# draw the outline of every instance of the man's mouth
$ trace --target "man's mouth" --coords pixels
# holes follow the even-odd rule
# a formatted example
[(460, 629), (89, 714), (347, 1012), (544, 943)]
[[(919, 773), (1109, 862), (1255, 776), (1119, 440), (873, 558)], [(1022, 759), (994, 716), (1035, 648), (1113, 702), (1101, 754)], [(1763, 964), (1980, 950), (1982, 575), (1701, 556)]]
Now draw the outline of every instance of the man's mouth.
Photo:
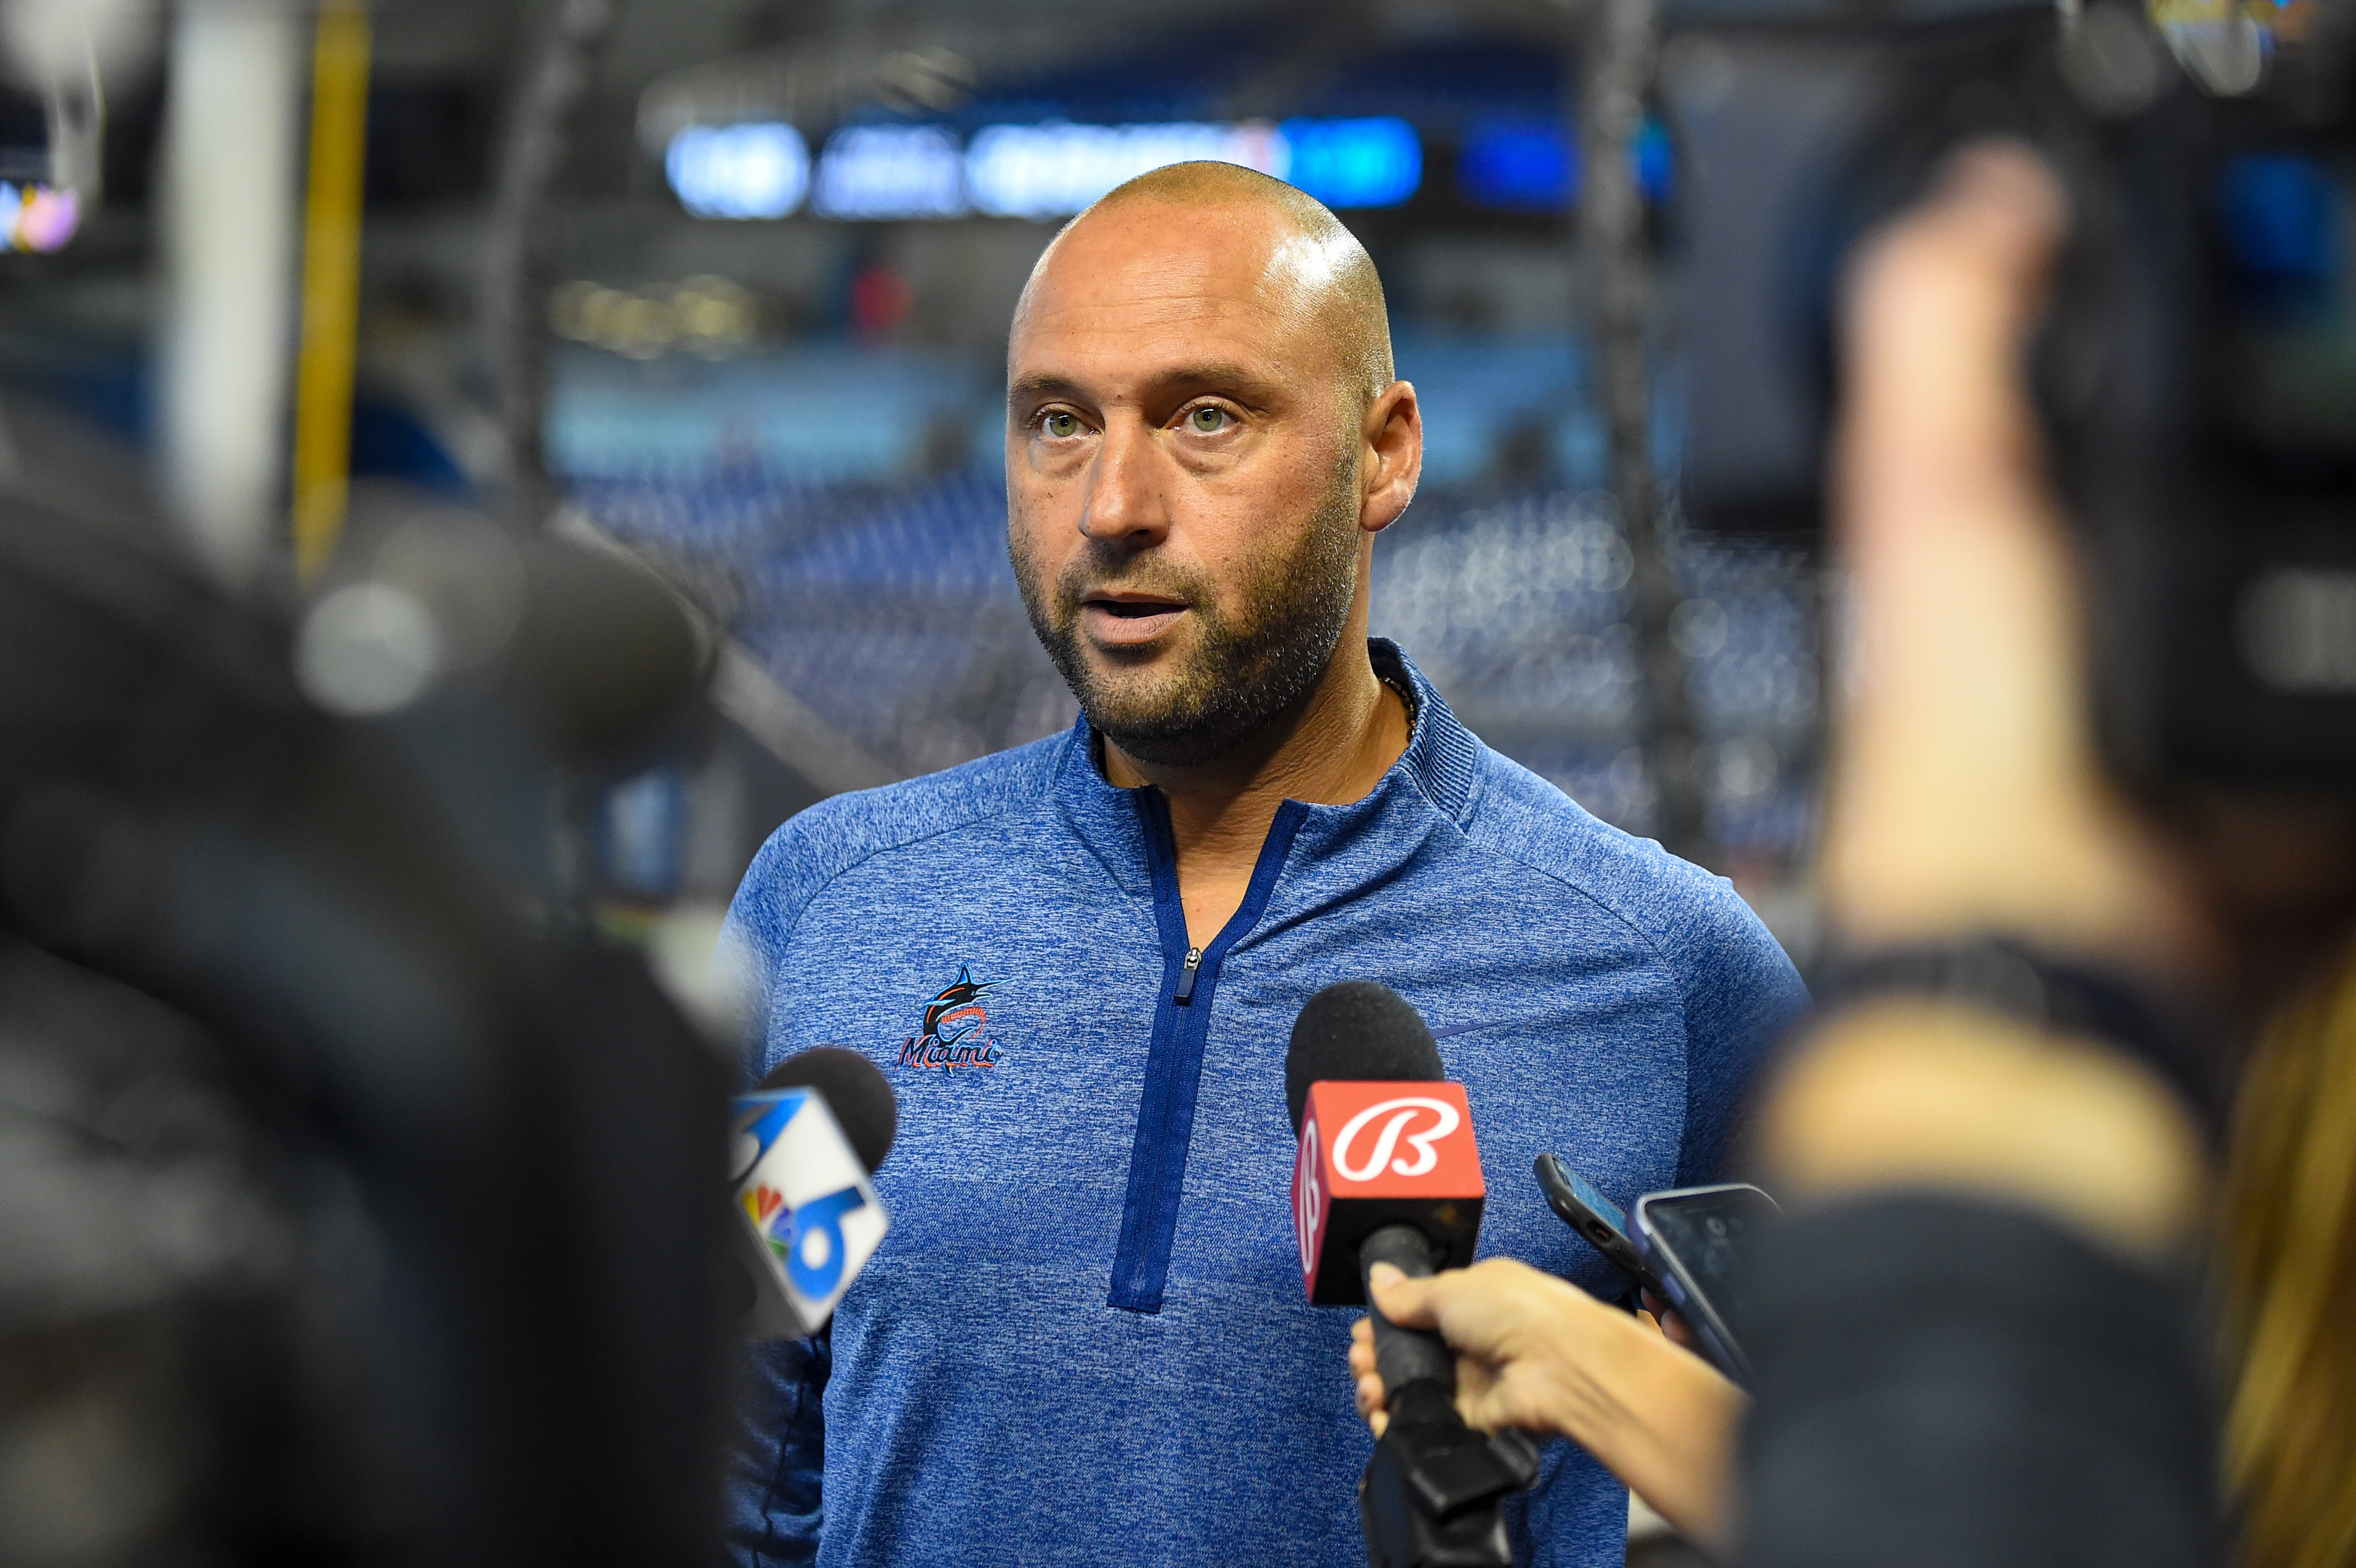
[(1154, 594), (1113, 591), (1095, 591), (1084, 596), (1081, 606), (1082, 618), (1091, 635), (1099, 643), (1129, 645), (1150, 642), (1169, 629), (1188, 608), (1183, 602)]

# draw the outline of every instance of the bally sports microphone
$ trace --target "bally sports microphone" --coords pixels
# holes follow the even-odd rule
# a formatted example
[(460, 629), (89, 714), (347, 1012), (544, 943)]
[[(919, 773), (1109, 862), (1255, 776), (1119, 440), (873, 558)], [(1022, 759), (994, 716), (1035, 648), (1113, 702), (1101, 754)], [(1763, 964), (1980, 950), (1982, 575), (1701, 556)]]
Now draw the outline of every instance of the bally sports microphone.
[[(1365, 980), (1329, 985), (1311, 998), (1295, 1023), (1286, 1061), (1288, 1101), (1298, 1146), (1292, 1198), (1305, 1290), (1312, 1306), (1367, 1303), (1366, 1274), (1380, 1261), (1418, 1277), (1471, 1263), (1485, 1190), (1462, 1086), (1448, 1083), (1433, 1036), (1415, 1009), (1389, 987)], [(1509, 1568), (1512, 1554), (1498, 1504), (1536, 1478), (1537, 1451), (1518, 1432), (1484, 1435), (1467, 1427), (1454, 1407), (1455, 1360), (1437, 1334), (1398, 1328), (1370, 1309), (1378, 1370), (1385, 1384), (1389, 1423), (1360, 1482), (1359, 1499), (1370, 1568)]]
[(862, 1054), (838, 1047), (819, 1047), (790, 1056), (766, 1076), (758, 1089), (734, 1100), (731, 1179), (734, 1194), (732, 1306), (744, 1333), (754, 1339), (803, 1338), (824, 1328), (851, 1283), (883, 1240), (889, 1223), (868, 1177), (887, 1155), (896, 1130), (896, 1103), (880, 1071)]

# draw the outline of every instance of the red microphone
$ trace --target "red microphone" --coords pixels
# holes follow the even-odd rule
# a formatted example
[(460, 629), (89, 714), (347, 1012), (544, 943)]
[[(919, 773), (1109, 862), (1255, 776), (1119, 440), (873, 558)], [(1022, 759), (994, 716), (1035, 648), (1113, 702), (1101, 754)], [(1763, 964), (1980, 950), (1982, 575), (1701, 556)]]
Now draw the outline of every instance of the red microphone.
[[(1312, 1305), (1352, 1306), (1366, 1302), (1365, 1271), (1383, 1261), (1415, 1277), (1472, 1262), (1485, 1189), (1464, 1090), (1447, 1081), (1433, 1036), (1410, 1004), (1378, 983), (1355, 981), (1329, 986), (1312, 997), (1296, 1022), (1287, 1057), (1288, 1102), (1298, 1141), (1292, 1200), (1305, 1288)], [(1371, 1313), (1377, 1370), (1386, 1385), (1390, 1421), (1359, 1485), (1360, 1517), (1372, 1568), (1510, 1568), (1511, 1552), (1499, 1506), (1505, 1496), (1530, 1485), (1537, 1470), (1536, 1450), (1517, 1433), (1484, 1435), (1467, 1428), (1454, 1408), (1455, 1360), (1437, 1336), (1392, 1324)]]
[(1408, 1224), (1432, 1244), (1431, 1269), (1462, 1267), (1472, 1262), (1485, 1192), (1466, 1093), (1453, 1082), (1390, 1079), (1387, 1081), (1320, 1081), (1309, 1085), (1300, 1130), (1292, 1200), (1307, 1299), (1316, 1306), (1356, 1306), (1367, 1301), (1359, 1263), (1362, 1245), (1387, 1225)]

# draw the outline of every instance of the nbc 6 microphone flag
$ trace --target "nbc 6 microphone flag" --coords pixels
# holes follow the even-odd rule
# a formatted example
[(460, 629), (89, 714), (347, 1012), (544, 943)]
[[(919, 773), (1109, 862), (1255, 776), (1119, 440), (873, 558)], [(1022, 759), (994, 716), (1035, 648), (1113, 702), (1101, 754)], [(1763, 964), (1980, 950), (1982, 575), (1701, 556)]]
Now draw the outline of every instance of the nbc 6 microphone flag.
[(889, 1223), (866, 1173), (820, 1094), (804, 1087), (747, 1093), (734, 1099), (731, 1170), (738, 1212), (754, 1234), (803, 1332), (815, 1332), (827, 1322), (852, 1279), (881, 1243)]
[(1386, 1224), (1408, 1222), (1425, 1232), (1443, 1252), (1438, 1267), (1461, 1267), (1470, 1263), (1486, 1193), (1468, 1104), (1462, 1085), (1449, 1082), (1321, 1082), (1311, 1084), (1305, 1103), (1292, 1191), (1297, 1239), (1307, 1296), (1312, 1305), (1360, 1305), (1365, 1300), (1357, 1252), (1367, 1236)]

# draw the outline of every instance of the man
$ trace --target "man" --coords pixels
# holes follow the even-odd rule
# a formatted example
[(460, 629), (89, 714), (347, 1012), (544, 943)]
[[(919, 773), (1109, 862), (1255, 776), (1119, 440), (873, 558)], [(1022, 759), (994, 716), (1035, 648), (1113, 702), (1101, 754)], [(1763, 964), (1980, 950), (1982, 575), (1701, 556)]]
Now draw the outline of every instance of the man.
[[(1336, 1366), (1354, 1315), (1304, 1305), (1288, 1200), (1293, 1157), (1281, 1071), (1293, 1018), (1317, 988), (1347, 976), (1383, 979), (1423, 1011), (1473, 1107), (1491, 1192), (1482, 1243), (1604, 1288), (1603, 1265), (1547, 1213), (1528, 1168), (1548, 1147), (1620, 1198), (1709, 1173), (1740, 1078), (1803, 995), (1788, 962), (1728, 885), (1602, 824), (1468, 733), (1396, 647), (1366, 638), (1372, 537), (1406, 510), (1420, 472), (1417, 394), (1394, 378), (1381, 288), (1365, 252), (1323, 207), (1280, 182), (1229, 165), (1194, 163), (1141, 176), (1077, 218), (1043, 255), (1018, 305), (1009, 347), (1009, 549), (1032, 624), (1082, 705), (1072, 731), (936, 776), (825, 803), (787, 823), (755, 860), (731, 916), (767, 986), (757, 1071), (820, 1042), (865, 1050), (894, 1078), (902, 1133), (879, 1184), (894, 1229), (821, 1340), (759, 1350), (732, 1500), (733, 1545), (743, 1562), (1359, 1564), (1355, 1483), (1369, 1447)], [(1558, 1444), (1514, 1522), (1521, 1563), (1618, 1563), (1625, 1494), (1586, 1456)]]

